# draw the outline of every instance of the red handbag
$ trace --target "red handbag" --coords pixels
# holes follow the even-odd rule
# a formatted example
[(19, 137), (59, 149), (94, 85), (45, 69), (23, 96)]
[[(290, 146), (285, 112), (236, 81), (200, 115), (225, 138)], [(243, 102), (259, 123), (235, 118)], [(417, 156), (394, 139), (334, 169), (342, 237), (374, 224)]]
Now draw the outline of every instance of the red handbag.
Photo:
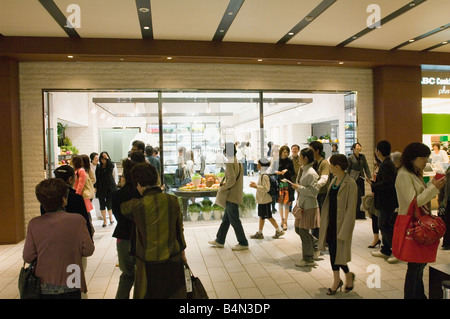
[[(392, 244), (392, 254), (398, 259), (406, 262), (419, 263), (430, 263), (435, 262), (438, 248), (440, 242), (438, 240), (430, 244), (420, 243), (413, 238), (413, 233), (415, 233), (415, 227), (420, 226), (417, 222), (415, 215), (419, 211), (419, 216), (421, 216), (420, 210), (417, 204), (417, 200), (415, 197), (410, 205), (406, 215), (398, 215), (395, 223)], [(425, 232), (417, 230), (416, 238), (424, 237)]]
[[(418, 207), (420, 208), (416, 208), (416, 219), (411, 230), (413, 239), (419, 243), (427, 245), (432, 244), (441, 239), (444, 235), (446, 231), (446, 226), (441, 218), (433, 215), (429, 212), (423, 207)], [(417, 207), (417, 200), (416, 205)]]

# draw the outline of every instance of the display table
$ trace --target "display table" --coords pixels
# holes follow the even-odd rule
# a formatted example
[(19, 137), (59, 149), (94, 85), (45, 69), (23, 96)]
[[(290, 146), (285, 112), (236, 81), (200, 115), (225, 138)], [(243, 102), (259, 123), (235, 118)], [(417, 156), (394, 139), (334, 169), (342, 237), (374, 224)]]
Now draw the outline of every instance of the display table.
[(183, 204), (183, 215), (185, 220), (188, 220), (188, 204), (189, 198), (211, 197), (216, 197), (218, 190), (213, 190), (191, 191), (181, 191), (178, 189), (173, 189), (173, 194), (182, 198)]
[(429, 265), (429, 299), (443, 299), (442, 281), (446, 280), (450, 280), (450, 264), (442, 264), (438, 265)]

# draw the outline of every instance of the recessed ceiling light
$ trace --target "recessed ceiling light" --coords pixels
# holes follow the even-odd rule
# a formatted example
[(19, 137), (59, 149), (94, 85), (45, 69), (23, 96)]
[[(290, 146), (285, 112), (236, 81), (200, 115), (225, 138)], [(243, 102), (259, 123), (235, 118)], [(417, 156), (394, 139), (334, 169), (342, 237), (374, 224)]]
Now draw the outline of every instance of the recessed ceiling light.
[(341, 62), (338, 63), (341, 65), (343, 65), (345, 63), (341, 61)]
[(222, 29), (220, 30), (218, 31), (222, 33), (225, 31)]
[(411, 43), (415, 41), (414, 39), (410, 39), (409, 42)]
[(228, 12), (228, 15), (233, 15), (235, 13), (231, 12)]
[(73, 56), (71, 55), (69, 55), (68, 58), (73, 58)]
[(357, 36), (354, 36), (352, 37), (354, 40), (358, 38)]
[(292, 36), (293, 34), (294, 36), (294, 32), (289, 32), (288, 35)]
[(147, 26), (144, 26), (145, 31), (146, 30), (149, 30), (151, 28)]
[(415, 5), (414, 1), (413, 3), (410, 3), (409, 5), (410, 7), (414, 7)]
[(139, 11), (143, 13), (146, 13), (150, 11), (149, 8), (141, 7), (143, 8), (139, 8)]
[(448, 44), (448, 41), (444, 41), (444, 42), (441, 43), (443, 44)]
[(305, 20), (309, 22), (313, 20), (315, 18), (312, 16), (307, 16), (306, 15)]
[(259, 62), (260, 62), (264, 61), (261, 59), (256, 60)]
[(167, 57), (167, 60), (172, 60), (172, 57)]

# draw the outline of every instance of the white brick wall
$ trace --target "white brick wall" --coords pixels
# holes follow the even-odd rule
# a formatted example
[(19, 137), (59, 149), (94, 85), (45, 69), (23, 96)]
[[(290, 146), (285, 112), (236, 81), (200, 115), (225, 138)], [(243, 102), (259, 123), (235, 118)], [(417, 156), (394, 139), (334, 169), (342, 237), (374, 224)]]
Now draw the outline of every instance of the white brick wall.
[(20, 67), (20, 92), (23, 160), (25, 225), (33, 217), (39, 215), (39, 205), (34, 194), (34, 188), (44, 177), (44, 151), (42, 93), (42, 89), (229, 89), (324, 90), (357, 91), (358, 131), (358, 140), (363, 146), (371, 168), (373, 160), (374, 138), (372, 69), (336, 67), (270, 66), (256, 65), (202, 64), (146, 63), (105, 63), (59, 62), (21, 62)]

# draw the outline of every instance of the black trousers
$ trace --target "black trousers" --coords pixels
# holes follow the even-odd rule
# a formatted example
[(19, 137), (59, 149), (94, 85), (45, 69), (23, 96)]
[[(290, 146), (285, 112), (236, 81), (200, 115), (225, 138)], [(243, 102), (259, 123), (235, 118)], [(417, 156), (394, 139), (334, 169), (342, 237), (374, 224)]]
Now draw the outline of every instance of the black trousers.
[(427, 299), (424, 291), (423, 276), (423, 272), (426, 264), (418, 263), (409, 263), (408, 264), (404, 287), (404, 299)]

